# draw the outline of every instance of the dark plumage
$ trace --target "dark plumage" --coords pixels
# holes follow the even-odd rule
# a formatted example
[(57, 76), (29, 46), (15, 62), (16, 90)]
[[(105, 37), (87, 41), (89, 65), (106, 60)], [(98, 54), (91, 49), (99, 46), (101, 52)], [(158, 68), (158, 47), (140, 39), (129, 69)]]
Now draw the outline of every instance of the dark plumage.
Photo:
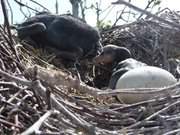
[(117, 65), (113, 70), (113, 72), (110, 79), (109, 84), (109, 88), (114, 89), (115, 89), (116, 85), (117, 82), (122, 75), (128, 71), (129, 71), (136, 68), (144, 66), (146, 66), (146, 64), (135, 60), (136, 59), (129, 58), (127, 59), (122, 61), (117, 64)]
[(54, 15), (49, 13), (45, 13), (43, 14), (39, 14), (33, 17), (29, 18), (24, 22), (18, 26), (17, 31), (18, 29), (18, 35), (20, 39), (25, 39), (23, 38), (29, 37), (39, 45), (53, 47), (59, 50), (62, 57), (66, 59), (74, 60), (86, 58), (92, 58), (101, 52), (102, 48), (100, 41), (100, 36), (98, 31), (81, 20), (70, 15)]
[(103, 47), (103, 50), (100, 55), (94, 58), (94, 63), (96, 64), (111, 65), (115, 65), (115, 66), (120, 62), (131, 57), (131, 53), (130, 52), (127, 48), (123, 47), (120, 47), (115, 45), (109, 44), (110, 45), (105, 45), (107, 46)]
[[(114, 68), (112, 72), (111, 78), (109, 82), (109, 88), (114, 89), (123, 89), (140, 88), (159, 88), (175, 84), (177, 81), (175, 77), (172, 74), (165, 70), (157, 67), (147, 65), (134, 59), (130, 58), (131, 56), (129, 50), (123, 47), (119, 47), (114, 45), (108, 45), (103, 48), (103, 52), (98, 56), (94, 58), (94, 62), (95, 64), (99, 64), (100, 63), (105, 65), (107, 64), (111, 64)], [(151, 99), (155, 97), (159, 95), (156, 93), (150, 93), (152, 94), (146, 93), (141, 93), (142, 91), (139, 93), (131, 93), (129, 90), (129, 94), (126, 90), (127, 93), (123, 93), (119, 94), (116, 96), (119, 101), (123, 103), (134, 103), (143, 101)]]
[[(100, 64), (106, 66), (112, 70), (112, 74), (111, 72), (110, 77), (111, 75), (108, 87), (112, 89), (114, 89), (116, 85), (116, 83), (120, 77), (121, 76), (126, 72), (132, 69), (146, 64), (137, 61), (131, 58), (131, 54), (129, 50), (128, 49), (124, 47), (120, 47), (115, 45), (110, 44), (105, 46), (104, 45), (102, 53), (93, 59), (95, 65), (99, 65)], [(105, 82), (104, 80), (103, 82)]]

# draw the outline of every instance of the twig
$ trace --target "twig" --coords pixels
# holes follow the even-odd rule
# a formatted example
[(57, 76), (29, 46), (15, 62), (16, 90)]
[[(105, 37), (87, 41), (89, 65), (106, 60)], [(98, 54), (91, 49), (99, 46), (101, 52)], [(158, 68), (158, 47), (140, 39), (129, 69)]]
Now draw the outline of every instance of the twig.
[(56, 109), (57, 109), (70, 119), (79, 126), (80, 129), (86, 133), (88, 133), (90, 135), (95, 135), (95, 128), (87, 122), (84, 120), (75, 116), (75, 115), (66, 108), (65, 107), (65, 106), (61, 104), (61, 103), (57, 101), (54, 95), (51, 95), (51, 102), (53, 102), (56, 107)]
[[(26, 12), (25, 14), (21, 5), (20, 7), (20, 11), (24, 16), (25, 19), (29, 18), (28, 17), (26, 14)], [(29, 9), (27, 7), (28, 10), (27, 10), (29, 14)], [(30, 17), (30, 14), (29, 15)]]
[(25, 131), (22, 133), (20, 134), (23, 135), (29, 135), (37, 132), (37, 130), (38, 132), (40, 127), (46, 119), (53, 114), (57, 113), (57, 111), (54, 111), (50, 110), (48, 111), (36, 122), (29, 128)]
[[(117, 17), (116, 18), (116, 19), (113, 25), (112, 26), (112, 27), (116, 26), (117, 22), (121, 19), (124, 12), (126, 8), (126, 5), (122, 10), (119, 16)], [(118, 14), (118, 13), (117, 12), (117, 14)]]
[(49, 12), (49, 9), (48, 9), (39, 3), (33, 0), (29, 0), (32, 2), (36, 4), (44, 9)]
[(13, 11), (9, 2), (9, 0), (7, 0), (7, 3), (11, 13), (11, 24), (13, 24)]
[[(144, 9), (146, 11), (154, 1), (155, 0), (149, 0), (148, 3)], [(144, 15), (143, 11), (138, 18), (137, 20), (141, 20), (139, 19)]]
[(50, 84), (52, 86), (56, 85), (58, 86), (62, 85), (60, 86), (65, 86), (69, 88), (73, 88), (77, 89), (82, 92), (85, 93), (87, 93), (95, 97), (99, 95), (97, 95), (98, 90), (100, 92), (101, 90), (91, 87), (82, 82), (80, 82), (77, 78), (73, 77), (67, 73), (60, 71), (50, 69), (46, 69), (41, 67), (35, 66), (36, 67), (31, 67), (26, 70), (26, 73), (29, 74), (33, 74), (35, 69), (37, 68), (37, 74), (38, 78), (40, 78), (48, 84)]
[[(16, 100), (16, 97), (23, 91), (21, 90), (18, 92), (9, 99), (8, 99), (6, 103), (11, 103), (15, 98)], [(0, 109), (0, 114), (2, 112), (5, 107), (6, 106), (2, 106)]]
[(32, 10), (32, 11), (39, 12), (38, 10), (31, 8), (31, 7), (24, 4), (16, 0), (13, 0), (22, 7), (26, 7)]
[[(105, 16), (104, 14), (104, 16), (101, 20), (101, 22), (103, 22), (111, 12), (113, 10), (114, 6), (111, 7), (110, 5), (110, 8), (108, 12), (107, 12)], [(101, 11), (101, 15), (102, 13), (104, 11)]]
[(169, 25), (177, 28), (180, 29), (180, 25), (176, 23), (166, 20), (151, 13), (145, 10), (139, 8), (135, 6), (134, 5), (127, 2), (123, 0), (119, 0), (116, 2), (111, 3), (114, 4), (123, 4), (129, 7), (134, 9), (135, 10), (139, 12), (141, 12), (151, 17), (152, 17), (157, 20), (167, 24)]
[[(180, 83), (164, 88), (150, 89), (151, 88), (127, 89), (122, 89), (118, 90), (118, 89), (113, 91), (111, 90), (104, 91), (104, 92), (100, 90), (89, 86), (84, 84), (85, 83), (80, 83), (77, 79), (67, 74), (62, 72), (63, 71), (50, 70), (38, 67), (35, 68), (30, 68), (25, 72), (32, 74), (33, 74), (35, 69), (37, 68), (37, 77), (41, 78), (43, 80), (52, 85), (62, 85), (77, 89), (78, 89), (91, 95), (96, 97), (99, 96), (108, 96), (120, 94), (128, 94), (132, 95), (137, 94), (137, 96), (140, 94), (153, 94), (158, 95), (158, 94), (162, 95), (165, 94), (169, 94), (172, 90), (173, 89), (179, 88), (180, 84)], [(27, 86), (31, 86), (33, 84), (31, 84), (32, 82), (27, 80), (16, 77), (9, 74), (1, 70), (0, 71), (0, 75), (9, 79), (12, 80), (16, 81), (17, 83), (21, 83)]]
[(11, 35), (10, 29), (9, 20), (8, 19), (6, 6), (4, 0), (1, 0), (1, 3), (4, 16), (5, 24), (5, 26), (7, 26), (8, 35), (10, 40), (11, 45), (10, 43), (10, 45), (13, 50), (14, 50), (13, 46), (12, 33)]
[[(56, 97), (54, 96), (56, 95), (51, 94), (50, 97), (52, 107), (53, 107), (60, 112), (61, 112), (73, 122), (78, 125), (81, 130), (87, 133), (89, 134), (87, 135), (95, 135), (95, 130), (93, 126), (88, 123), (84, 120), (80, 118), (79, 118), (76, 116), (65, 107), (64, 105), (57, 101)], [(38, 81), (34, 81), (32, 85), (32, 88), (38, 93), (40, 93), (38, 94), (42, 96), (41, 97), (45, 98), (46, 96), (46, 89), (45, 87), (41, 85), (40, 81), (36, 80)]]
[(179, 82), (175, 84), (164, 88), (135, 88), (125, 89), (121, 89), (111, 90), (111, 89), (109, 90), (101, 91), (97, 93), (99, 96), (111, 95), (114, 96), (112, 95), (123, 94), (162, 94), (169, 93), (173, 90), (172, 89), (180, 88), (180, 82)]
[(18, 125), (7, 121), (2, 119), (0, 119), (0, 123), (2, 123), (6, 125), (11, 126), (18, 128), (23, 128)]
[(137, 98), (141, 95), (145, 95), (147, 97), (151, 98), (155, 96), (162, 96), (172, 94), (173, 90), (171, 89), (176, 89), (180, 87), (180, 83), (174, 84), (176, 85), (169, 86), (165, 88), (143, 88), (129, 89), (125, 89), (109, 90), (103, 91), (99, 89), (91, 87), (87, 85), (82, 82), (79, 82), (78, 79), (75, 78), (68, 74), (61, 71), (54, 70), (50, 69), (46, 69), (41, 67), (36, 66), (36, 68), (34, 67), (28, 68), (26, 71), (26, 73), (33, 74), (35, 69), (37, 68), (37, 74), (38, 78), (39, 78), (52, 86), (56, 85), (57, 86), (65, 86), (69, 88), (73, 88), (77, 89), (83, 93), (86, 93), (91, 95), (95, 97), (102, 97), (106, 96), (107, 97), (115, 95), (120, 94), (123, 96), (130, 95), (128, 96), (133, 96)]
[(12, 50), (13, 50), (16, 57), (19, 62), (20, 62), (20, 60), (17, 52), (15, 48), (14, 49), (14, 45), (11, 32), (10, 29), (9, 21), (8, 18), (6, 6), (4, 0), (1, 0), (1, 3), (4, 16), (5, 24), (7, 28), (8, 35), (10, 42), (10, 46)]
[(161, 135), (172, 135), (180, 133), (180, 128), (178, 129), (177, 129), (167, 132)]
[[(51, 102), (53, 107), (54, 107), (64, 114), (66, 115), (64, 116), (69, 116), (69, 118), (81, 127), (81, 129), (87, 132), (92, 135), (94, 134), (94, 132), (93, 127), (83, 120), (79, 118), (77, 118), (74, 114), (69, 111), (60, 103), (56, 100), (55, 96), (51, 95)], [(14, 81), (18, 83), (22, 83), (24, 85), (29, 86), (35, 90), (37, 91), (38, 89), (38, 92), (41, 96), (45, 98), (46, 96), (45, 90), (46, 91), (45, 87), (43, 87), (39, 81), (32, 82), (27, 80), (16, 77), (9, 74), (5, 72), (0, 70), (0, 75), (6, 78)]]
[(173, 103), (166, 107), (161, 110), (160, 110), (148, 117), (144, 120), (136, 123), (128, 127), (125, 127), (129, 129), (139, 126), (143, 121), (147, 121), (150, 120), (160, 114), (170, 109), (176, 105), (180, 104), (180, 101), (177, 101)]
[[(0, 28), (3, 30), (1, 31), (0, 29), (0, 33), (4, 39), (8, 44), (9, 45), (11, 46), (10, 40), (9, 42), (7, 35), (6, 37), (5, 33), (4, 35), (5, 31), (2, 27), (1, 25)], [(3, 32), (4, 32), (4, 33), (3, 34)]]
[(180, 104), (180, 101), (177, 101), (173, 103), (166, 107), (161, 110), (160, 110), (157, 112), (153, 114), (145, 119), (146, 121), (150, 120), (160, 114), (170, 109), (175, 106)]

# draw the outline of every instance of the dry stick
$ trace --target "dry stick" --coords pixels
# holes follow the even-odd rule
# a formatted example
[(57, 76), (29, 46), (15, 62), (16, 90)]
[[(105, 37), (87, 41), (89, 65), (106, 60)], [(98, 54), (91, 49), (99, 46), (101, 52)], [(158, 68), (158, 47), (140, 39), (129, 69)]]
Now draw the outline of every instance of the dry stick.
[(170, 91), (171, 93), (172, 89), (175, 89), (180, 88), (180, 82), (177, 83), (173, 85), (167, 86), (169, 87), (159, 88), (137, 88), (123, 89), (111, 90), (111, 89), (109, 90), (101, 91), (96, 94), (99, 96), (111, 95), (111, 96), (119, 94), (135, 94), (133, 95), (138, 94), (162, 94), (160, 95), (165, 94), (169, 94)]
[[(5, 55), (6, 57), (13, 61), (17, 64), (17, 67), (22, 70), (21, 71), (24, 71), (25, 70), (25, 66), (21, 64), (20, 62), (15, 59), (11, 56), (9, 51), (7, 51), (7, 49), (4, 48), (4, 47), (2, 47), (2, 45), (0, 47), (2, 47), (4, 50), (2, 51), (2, 49), (0, 51), (1, 54)], [(6, 45), (2, 43), (3, 45)], [(0, 33), (1, 33), (1, 30)], [(0, 43), (1, 43), (1, 42)], [(7, 55), (8, 54), (8, 55)]]
[[(91, 134), (89, 135), (93, 135), (95, 134), (95, 130), (94, 127), (82, 119), (80, 118), (78, 118), (72, 113), (65, 108), (64, 105), (63, 105), (57, 101), (54, 95), (51, 95), (50, 99), (51, 99), (52, 106), (61, 112), (75, 123), (83, 130), (87, 132), (85, 133)], [(37, 91), (38, 91), (38, 92), (41, 96), (45, 98), (46, 96), (46, 88), (41, 85), (40, 81), (37, 81), (33, 82), (23, 79), (16, 77), (5, 72), (0, 70), (0, 75), (8, 79), (17, 82), (15, 83), (20, 83), (27, 86), (31, 87)]]
[(178, 115), (172, 116), (171, 117), (166, 119), (168, 121), (180, 121), (180, 114), (176, 114)]
[[(73, 122), (77, 124), (75, 125), (78, 125), (80, 129), (87, 133), (89, 135), (95, 135), (95, 130), (93, 126), (85, 121), (85, 120), (82, 119), (77, 117), (64, 106), (64, 105), (57, 101), (56, 97), (52, 94), (51, 94), (50, 98), (52, 107), (53, 107), (62, 113), (67, 117)], [(45, 87), (41, 85), (40, 81), (36, 80), (38, 81), (33, 82), (32, 84), (32, 88), (40, 94), (38, 95), (42, 95), (40, 96), (45, 98), (46, 96), (46, 89)]]
[[(17, 114), (14, 116), (14, 119), (15, 125), (18, 125), (19, 121), (19, 118)], [(17, 129), (15, 129), (13, 135), (17, 135), (18, 132)]]
[[(79, 119), (65, 108), (62, 104), (59, 103), (53, 95), (52, 94), (51, 99), (52, 105), (60, 111), (71, 119), (73, 122), (78, 123), (78, 124), (82, 129), (86, 129), (86, 131), (93, 131), (91, 127), (92, 126), (87, 126), (87, 124), (84, 124), (83, 120), (80, 120), (80, 117)], [(5, 73), (5, 72), (0, 70), (0, 74), (4, 77), (8, 77), (6, 78), (11, 79), (15, 81), (15, 82), (22, 83), (26, 85), (31, 86), (32, 84), (31, 82), (23, 79), (18, 78), (8, 74), (9, 73)], [(158, 115), (158, 114), (163, 112), (164, 111), (165, 111), (171, 107), (180, 103), (180, 101), (178, 101), (167, 107), (166, 108), (159, 111), (146, 119), (144, 120), (148, 120)], [(62, 78), (62, 76), (60, 76), (63, 82), (63, 80), (64, 78), (67, 82), (66, 83), (61, 82), (66, 85), (70, 84), (68, 82), (71, 81), (73, 82), (71, 83), (75, 83), (73, 78), (71, 78), (67, 77), (64, 73)], [(35, 88), (35, 90), (39, 90), (39, 94), (44, 95), (43, 97), (45, 97), (45, 88), (42, 88), (42, 86), (40, 87)], [(132, 125), (129, 127), (128, 128), (136, 126), (142, 123), (140, 122), (134, 125)], [(173, 88), (177, 88), (175, 87), (179, 85), (175, 85), (174, 87), (173, 85)], [(56, 76), (56, 77), (60, 78), (57, 76)], [(97, 94), (98, 93), (94, 94), (97, 95)], [(87, 123), (86, 121), (85, 123)]]
[(11, 17), (11, 24), (13, 24), (13, 11), (9, 2), (9, 0), (7, 0), (7, 3), (10, 11)]
[(22, 128), (22, 127), (18, 125), (7, 121), (2, 119), (0, 119), (0, 123), (2, 123), (6, 125), (11, 126), (18, 128)]
[[(176, 105), (180, 104), (180, 101), (177, 101), (164, 108), (155, 113), (148, 117), (144, 120), (142, 121), (148, 121), (155, 117), (161, 113), (162, 113), (170, 109)], [(138, 122), (128, 127), (125, 128), (130, 129), (138, 126), (143, 122), (141, 121), (139, 122)]]
[(129, 7), (134, 9), (135, 10), (139, 12), (141, 12), (157, 20), (172, 26), (177, 28), (180, 29), (180, 25), (176, 23), (166, 20), (151, 13), (145, 10), (139, 8), (135, 6), (134, 5), (127, 2), (123, 0), (119, 0), (116, 2), (112, 2), (112, 4), (123, 4)]
[[(122, 107), (122, 105), (119, 106), (121, 107), (117, 107), (111, 110), (116, 111), (120, 112), (126, 109), (126, 110), (130, 108), (134, 108), (138, 106), (142, 106), (143, 105), (144, 106), (149, 104), (153, 104), (158, 101), (159, 102), (165, 102), (163, 101), (167, 100), (168, 97), (161, 97), (163, 98), (159, 98), (157, 101), (157, 99), (153, 99), (140, 102), (132, 104), (128, 104), (128, 105)], [(171, 96), (171, 99), (176, 100), (180, 98), (180, 95), (174, 95), (176, 96)]]
[(28, 68), (26, 72), (31, 74), (34, 73), (34, 70), (37, 69), (37, 77), (43, 80), (49, 84), (54, 86), (55, 85), (60, 86), (60, 85), (69, 87), (70, 88), (74, 88), (84, 93), (87, 93), (95, 97), (98, 97), (97, 92), (100, 92), (101, 90), (91, 87), (82, 82), (80, 82), (77, 78), (73, 78), (70, 74), (69, 76), (68, 74), (61, 71), (53, 70), (51, 68), (51, 70), (36, 66), (34, 67)]
[[(135, 94), (139, 95), (140, 94), (169, 94), (170, 90), (172, 89), (179, 88), (180, 83), (178, 83), (169, 87), (164, 88), (152, 89), (148, 89), (148, 92), (147, 89), (134, 89), (118, 90), (103, 92), (100, 90), (96, 88), (91, 87), (83, 83), (81, 83), (75, 78), (67, 74), (62, 72), (62, 71), (51, 70), (35, 67), (38, 69), (37, 72), (37, 76), (45, 81), (50, 83), (52, 85), (60, 85), (67, 86), (73, 88), (75, 88), (81, 91), (89, 94), (96, 97), (104, 96), (108, 96), (120, 94), (128, 94), (130, 95)], [(18, 83), (22, 83), (27, 86), (30, 86), (32, 82), (25, 79), (22, 79), (11, 75), (1, 70), (0, 71), (0, 75), (1, 75), (11, 80), (13, 79), (14, 80)], [(27, 71), (31, 72), (29, 73), (34, 73), (35, 68), (30, 68)]]
[(57, 101), (54, 95), (51, 95), (51, 102), (54, 102), (56, 106), (56, 109), (61, 110), (61, 112), (65, 115), (75, 123), (79, 126), (79, 128), (85, 132), (87, 134), (91, 135), (95, 135), (95, 128), (90, 124), (84, 120), (75, 116), (75, 115), (66, 108), (65, 109), (64, 105)]
[(4, 33), (4, 28), (3, 30), (2, 26), (0, 26), (1, 30), (0, 28), (0, 32), (1, 36), (5, 39), (2, 41), (1, 42), (5, 41), (4, 42), (6, 41), (11, 47), (11, 44), (7, 37)]
[[(7, 102), (7, 103), (11, 103), (23, 90), (21, 90), (18, 92), (10, 98)], [(6, 106), (2, 106), (0, 109), (0, 114), (2, 112), (5, 107)]]
[(25, 131), (22, 133), (20, 134), (23, 135), (29, 135), (37, 132), (37, 130), (38, 132), (40, 127), (46, 119), (53, 114), (57, 112), (50, 110), (48, 111), (36, 122), (29, 128)]
[[(154, 1), (155, 0), (152, 0), (148, 1), (148, 3), (145, 8), (144, 10), (146, 11)], [(141, 13), (137, 20), (139, 20), (144, 14), (145, 13)]]
[(16, 0), (13, 1), (16, 2), (18, 4), (19, 4), (20, 7), (25, 7), (32, 10), (32, 11), (39, 12), (38, 10), (31, 8), (31, 7), (24, 4), (23, 3)]
[(34, 0), (29, 0), (32, 2), (36, 4), (49, 12), (49, 9), (48, 9), (44, 6)]
[(5, 24), (6, 24), (9, 37), (11, 44), (11, 48), (13, 48), (14, 51), (14, 49), (12, 45), (13, 45), (12, 35), (10, 31), (9, 19), (8, 21), (8, 19), (6, 6), (4, 0), (1, 0), (1, 3), (4, 17)]
[(103, 91), (97, 88), (94, 88), (87, 85), (82, 82), (80, 82), (75, 78), (74, 78), (66, 73), (62, 72), (63, 71), (51, 70), (36, 66), (29, 68), (28, 68), (26, 72), (31, 74), (34, 73), (35, 68), (36, 67), (37, 70), (37, 77), (38, 77), (43, 80), (49, 84), (55, 86), (53, 85), (61, 86), (59, 85), (70, 87), (70, 88), (74, 88), (84, 93), (86, 93), (95, 97), (111, 96), (114, 95), (120, 94), (129, 95), (133, 95), (137, 97), (141, 94), (142, 95), (149, 95), (151, 98), (152, 96), (152, 95), (156, 96), (168, 95), (172, 93), (173, 92), (172, 89), (180, 88), (180, 82), (174, 85), (168, 87), (162, 88), (141, 88), (129, 89), (125, 89), (109, 90)]
[(1, 76), (6, 78), (7, 79), (15, 81), (16, 83), (20, 83), (26, 86), (31, 86), (31, 84), (32, 82), (28, 80), (17, 77), (16, 77), (5, 72), (1, 70), (0, 69), (0, 74)]
[(116, 19), (113, 25), (112, 24), (113, 27), (116, 26), (117, 22), (121, 19), (124, 12), (126, 8), (126, 6), (122, 9), (121, 13)]
[(16, 83), (12, 82), (0, 81), (0, 86), (7, 86), (12, 88), (13, 86), (13, 89), (21, 89), (21, 87), (19, 87)]
[(153, 114), (145, 119), (146, 121), (150, 120), (155, 117), (159, 114), (164, 112), (179, 104), (180, 104), (180, 101), (179, 100), (175, 102), (166, 107), (161, 110), (160, 110), (157, 112)]
[(180, 128), (178, 129), (176, 129), (165, 133), (162, 135), (173, 135), (179, 133), (180, 133)]
[(18, 58), (17, 52), (13, 45), (13, 41), (12, 36), (10, 29), (10, 27), (8, 17), (6, 7), (4, 0), (1, 0), (1, 3), (4, 16), (5, 23), (7, 28), (8, 36), (10, 40), (10, 46), (12, 50), (13, 50), (15, 55), (18, 60), (19, 61), (20, 61), (19, 56)]
[(134, 131), (133, 133), (140, 134), (138, 135), (148, 134), (148, 131), (150, 133), (154, 133), (160, 130), (160, 126), (154, 126), (156, 127), (151, 127), (139, 129)]

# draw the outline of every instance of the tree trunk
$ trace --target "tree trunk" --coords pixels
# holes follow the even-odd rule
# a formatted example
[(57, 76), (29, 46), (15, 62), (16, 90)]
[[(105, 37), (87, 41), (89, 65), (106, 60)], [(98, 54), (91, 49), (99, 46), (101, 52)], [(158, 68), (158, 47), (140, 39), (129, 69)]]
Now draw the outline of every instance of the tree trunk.
[(79, 15), (79, 4), (80, 0), (69, 0), (72, 6), (72, 12), (73, 16), (78, 17)]

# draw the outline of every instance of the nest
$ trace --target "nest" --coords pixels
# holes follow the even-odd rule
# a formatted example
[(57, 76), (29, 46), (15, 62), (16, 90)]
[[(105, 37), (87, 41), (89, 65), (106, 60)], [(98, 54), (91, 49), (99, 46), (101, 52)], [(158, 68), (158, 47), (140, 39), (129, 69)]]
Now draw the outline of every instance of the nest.
[[(167, 26), (155, 21), (149, 20), (143, 21), (145, 20), (143, 20), (127, 25), (118, 27), (112, 30), (109, 30), (103, 31), (102, 37), (104, 45), (109, 44), (115, 44), (119, 46), (124, 46), (128, 48), (132, 53), (134, 58), (138, 60), (142, 61), (150, 65), (158, 66), (170, 71), (172, 69), (173, 63), (175, 64), (179, 63), (180, 51), (180, 44), (179, 46), (180, 38), (180, 31)], [(172, 71), (173, 75), (176, 72)]]
[[(33, 52), (26, 49), (19, 44), (15, 36), (11, 37), (13, 39), (13, 43), (11, 43), (5, 29), (1, 25), (0, 30), (0, 74), (1, 78), (0, 85), (0, 99), (1, 103), (0, 110), (0, 134), (21, 134), (25, 135), (35, 133), (33, 134), (73, 135), (77, 134), (100, 135), (139, 134), (175, 134), (179, 132), (180, 98), (179, 92), (180, 88), (180, 83), (160, 90), (166, 90), (166, 94), (164, 94), (159, 97), (154, 97), (154, 99), (133, 104), (121, 104), (114, 99), (113, 95), (116, 95), (119, 91), (112, 92), (107, 90), (103, 91), (87, 85), (87, 79), (91, 80), (93, 78), (92, 71), (92, 65), (86, 65), (87, 68), (83, 69), (80, 74), (84, 74), (83, 82), (81, 82), (74, 76), (73, 72), (62, 67), (58, 68), (52, 64), (53, 62), (46, 61), (53, 57), (51, 56), (46, 58)], [(179, 37), (180, 35), (180, 31), (176, 29), (167, 26), (159, 22), (151, 20), (140, 21), (110, 29), (102, 31), (102, 39), (104, 44), (109, 44), (109, 43), (127, 47), (133, 53), (133, 57), (150, 65), (155, 65), (167, 69), (175, 75), (178, 76), (179, 53), (180, 45)], [(14, 49), (12, 44), (16, 47)], [(40, 57), (44, 58), (43, 61)]]

